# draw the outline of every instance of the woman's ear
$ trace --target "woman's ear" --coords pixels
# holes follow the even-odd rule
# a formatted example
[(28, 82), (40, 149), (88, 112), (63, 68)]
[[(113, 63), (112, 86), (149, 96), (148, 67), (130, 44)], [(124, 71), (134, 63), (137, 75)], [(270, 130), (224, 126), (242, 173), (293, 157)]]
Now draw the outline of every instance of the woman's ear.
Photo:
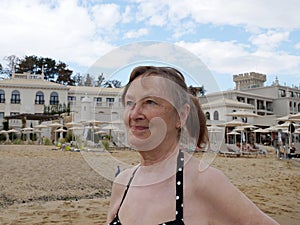
[(180, 127), (183, 127), (186, 123), (186, 121), (190, 112), (190, 106), (189, 104), (185, 104), (183, 107), (182, 106), (179, 114), (180, 120)]

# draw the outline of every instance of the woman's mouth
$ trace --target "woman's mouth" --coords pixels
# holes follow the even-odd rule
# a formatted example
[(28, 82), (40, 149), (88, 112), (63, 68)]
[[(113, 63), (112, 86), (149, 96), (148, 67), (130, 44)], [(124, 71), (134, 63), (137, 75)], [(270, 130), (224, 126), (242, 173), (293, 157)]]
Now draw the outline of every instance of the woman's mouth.
[(147, 126), (141, 126), (133, 125), (135, 126), (131, 126), (131, 130), (134, 131), (138, 131), (136, 132), (140, 131), (144, 131), (149, 129), (149, 127)]

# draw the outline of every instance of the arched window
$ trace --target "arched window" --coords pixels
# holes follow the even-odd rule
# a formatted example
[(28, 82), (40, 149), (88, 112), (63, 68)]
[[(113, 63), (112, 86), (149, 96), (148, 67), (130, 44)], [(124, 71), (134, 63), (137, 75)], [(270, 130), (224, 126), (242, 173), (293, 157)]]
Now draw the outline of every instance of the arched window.
[(55, 105), (59, 104), (59, 97), (57, 93), (56, 92), (52, 92), (50, 96), (50, 103), (49, 101), (50, 105)]
[(210, 120), (210, 114), (211, 113), (207, 112), (205, 114), (207, 120)]
[(35, 104), (44, 104), (44, 96), (43, 92), (39, 91), (37, 93), (36, 91)]
[(20, 92), (16, 90), (15, 89), (12, 93), (11, 98), (11, 103), (14, 104), (20, 104), (21, 100), (20, 99)]
[(219, 120), (219, 115), (218, 111), (214, 111), (214, 116), (213, 114), (214, 120)]
[(0, 103), (5, 103), (5, 94), (4, 90), (0, 90)]

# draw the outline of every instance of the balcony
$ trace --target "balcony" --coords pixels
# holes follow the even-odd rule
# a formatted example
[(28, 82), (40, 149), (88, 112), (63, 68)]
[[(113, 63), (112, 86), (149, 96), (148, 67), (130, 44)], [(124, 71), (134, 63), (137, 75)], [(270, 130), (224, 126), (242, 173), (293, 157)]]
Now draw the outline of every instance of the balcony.
[(35, 104), (40, 105), (42, 105), (46, 102), (43, 100), (35, 100)]
[(50, 99), (49, 104), (52, 105), (58, 105), (59, 103), (59, 101), (51, 101)]
[(21, 100), (19, 99), (11, 99), (11, 104), (20, 104), (21, 102)]

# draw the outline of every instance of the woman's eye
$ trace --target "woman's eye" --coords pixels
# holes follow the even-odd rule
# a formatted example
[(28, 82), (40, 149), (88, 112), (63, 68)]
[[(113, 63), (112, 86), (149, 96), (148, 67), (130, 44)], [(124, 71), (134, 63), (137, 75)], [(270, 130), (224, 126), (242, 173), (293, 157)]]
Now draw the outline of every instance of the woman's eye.
[(148, 99), (150, 100), (146, 100), (146, 104), (151, 105), (157, 104), (155, 103), (157, 102), (153, 102), (155, 101)]
[(133, 106), (134, 102), (133, 104), (133, 101), (126, 101), (126, 106)]

